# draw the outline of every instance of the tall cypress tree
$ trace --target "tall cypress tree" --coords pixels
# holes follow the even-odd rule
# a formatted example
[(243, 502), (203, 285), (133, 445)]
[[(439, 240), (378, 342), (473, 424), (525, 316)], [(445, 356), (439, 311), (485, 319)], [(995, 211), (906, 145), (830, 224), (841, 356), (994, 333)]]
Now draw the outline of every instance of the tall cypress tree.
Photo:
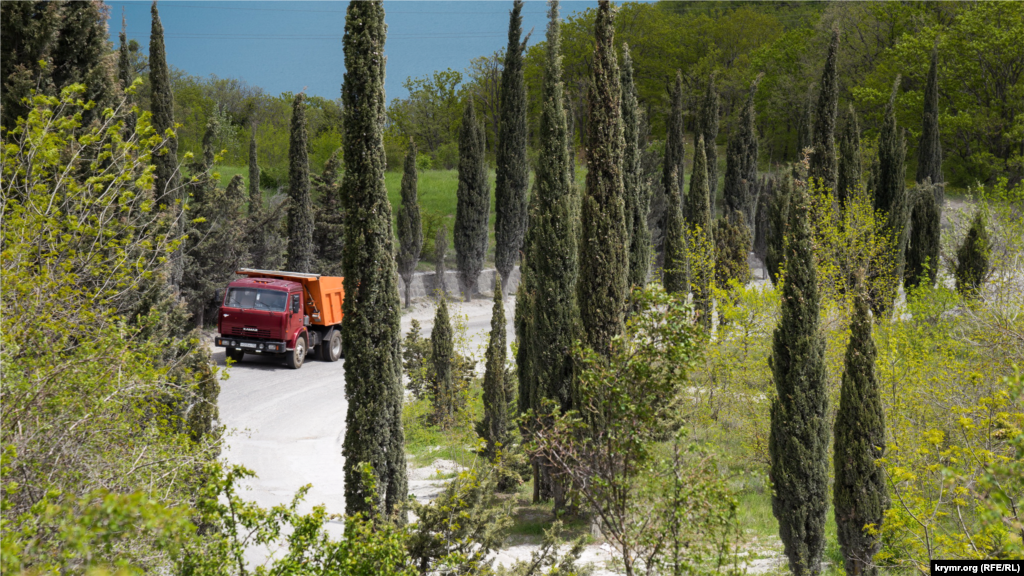
[(929, 178), (934, 188), (936, 203), (941, 211), (944, 200), (944, 178), (942, 170), (942, 154), (940, 132), (938, 121), (939, 110), (938, 97), (937, 64), (938, 60), (937, 49), (933, 49), (924, 97), (924, 113), (921, 136), (918, 149), (918, 163), (915, 181), (921, 183)]
[[(603, 354), (609, 353), (612, 338), (623, 330), (627, 284), (628, 265), (622, 179), (623, 139), (621, 116), (621, 90), (614, 44), (614, 12), (608, 0), (600, 0), (595, 23), (595, 50), (593, 66), (593, 79), (588, 100), (589, 106), (587, 171), (585, 191), (582, 202), (580, 271), (578, 297), (585, 342), (590, 348)], [(680, 130), (680, 164), (681, 160), (681, 134)]]
[[(518, 404), (520, 412), (539, 411), (543, 398), (556, 400), (564, 411), (574, 406), (572, 347), (579, 334), (579, 313), (577, 301), (579, 215), (576, 208), (578, 201), (570, 173), (574, 168), (570, 158), (561, 63), (561, 41), (558, 2), (551, 2), (546, 36), (547, 44), (539, 125), (539, 151), (534, 190), (531, 199), (530, 224), (527, 231), (522, 279), (517, 294), (515, 325), (518, 340), (517, 367), (519, 382)], [(539, 481), (535, 489), (535, 498), (540, 498), (542, 490)]]
[(523, 0), (515, 0), (510, 16), (507, 46), (501, 80), (501, 84), (498, 139), (496, 153), (495, 214), (495, 266), (506, 284), (522, 249), (527, 223), (527, 188), (529, 184), (529, 171), (527, 157), (526, 87), (524, 83), (522, 58), (526, 43), (520, 40)]
[(792, 193), (789, 212), (789, 241), (786, 248), (786, 269), (780, 323), (774, 334), (771, 364), (777, 395), (772, 401), (769, 443), (770, 475), (774, 489), (772, 500), (773, 512), (779, 522), (780, 535), (791, 571), (797, 576), (819, 574), (824, 541), (824, 529), (828, 504), (828, 448), (827, 395), (825, 363), (825, 340), (820, 328), (817, 274), (812, 251), (813, 237), (808, 219), (810, 204), (807, 194), (801, 186)]
[(289, 148), (289, 197), (290, 203), (288, 209), (288, 258), (286, 266), (290, 271), (308, 273), (313, 271), (314, 255), (313, 235), (314, 231), (314, 217), (310, 187), (307, 144), (307, 133), (305, 115), (305, 96), (301, 93), (294, 98), (291, 125)]
[(767, 248), (765, 265), (772, 283), (777, 286), (780, 279), (780, 275), (785, 259), (785, 251), (788, 231), (789, 205), (792, 188), (792, 178), (788, 175), (784, 175), (769, 205)]
[(397, 217), (397, 222), (399, 242), (399, 252), (397, 260), (399, 272), (405, 283), (405, 306), (410, 307), (411, 287), (414, 271), (419, 260), (423, 242), (422, 227), (417, 195), (417, 149), (414, 141), (410, 141), (409, 149), (404, 165), (404, 171), (401, 187), (402, 204)]
[(160, 20), (156, 2), (154, 1), (151, 8), (152, 22), (149, 57), (150, 72), (149, 76), (151, 89), (150, 100), (153, 127), (158, 134), (167, 137), (167, 142), (153, 155), (153, 162), (155, 166), (154, 181), (155, 198), (158, 204), (171, 205), (178, 197), (177, 137), (173, 135), (174, 125), (174, 118), (173, 114), (174, 104), (164, 46), (162, 25)]
[[(937, 50), (933, 49), (925, 96), (925, 104), (921, 138), (918, 149), (918, 162), (916, 178), (919, 192), (912, 198), (910, 236), (907, 252), (907, 267), (904, 280), (906, 287), (916, 285), (925, 269), (925, 262), (929, 262), (928, 270), (930, 282), (934, 284), (937, 273), (940, 244), (942, 205), (944, 201), (944, 187), (942, 169), (942, 157), (938, 118)], [(920, 194), (926, 191), (932, 195), (931, 200), (922, 198)]]
[(485, 453), (492, 462), (496, 459), (499, 449), (507, 449), (509, 442), (509, 403), (507, 383), (507, 339), (505, 313), (503, 302), (501, 276), (495, 276), (494, 305), (492, 310), (491, 329), (486, 355), (485, 374), (483, 382), (483, 400), (484, 412), (483, 423), (481, 427), (486, 443)]
[(821, 82), (813, 134), (813, 150), (810, 156), (809, 169), (809, 176), (825, 188), (835, 192), (838, 178), (835, 144), (835, 131), (837, 115), (838, 93), (837, 55), (839, 40), (839, 33), (837, 29), (833, 29)]
[(874, 370), (876, 350), (872, 337), (872, 324), (868, 314), (868, 304), (864, 294), (858, 293), (856, 297), (850, 339), (846, 353), (839, 408), (836, 416), (834, 446), (835, 481), (834, 486), (834, 510), (838, 538), (844, 558), (846, 574), (872, 576), (878, 573), (871, 559), (882, 548), (879, 534), (865, 531), (865, 526), (872, 525), (880, 529), (888, 502), (884, 472), (878, 462), (885, 454), (885, 423), (879, 389)]
[(677, 70), (675, 83), (670, 89), (671, 108), (667, 122), (667, 128), (662, 181), (666, 194), (669, 189), (669, 178), (674, 174), (678, 181), (675, 189), (682, 195), (684, 188), (684, 165), (685, 153), (684, 142), (683, 99), (682, 76), (681, 71)]
[(717, 152), (716, 142), (719, 130), (720, 99), (715, 87), (715, 76), (713, 72), (709, 77), (708, 84), (700, 106), (700, 110), (697, 120), (697, 132), (695, 136), (703, 137), (705, 144), (705, 151), (707, 167), (709, 198), (711, 217), (714, 218), (718, 179)]
[(687, 266), (686, 239), (685, 224), (679, 200), (680, 195), (677, 189), (678, 180), (671, 174), (668, 182), (669, 186), (666, 190), (666, 194), (668, 205), (666, 209), (664, 239), (663, 286), (667, 293), (687, 294), (690, 290)]
[(767, 270), (767, 259), (769, 235), (771, 205), (776, 195), (776, 181), (774, 176), (769, 178), (762, 178), (755, 217), (753, 251), (757, 259), (761, 261), (763, 273)]
[[(128, 89), (134, 80), (134, 75), (131, 67), (130, 52), (126, 34), (126, 21), (124, 15), (122, 15), (122, 26), (119, 35), (118, 62), (118, 81), (122, 92)], [(136, 118), (130, 111), (125, 114), (125, 134), (131, 134), (135, 132)], [(130, 106), (134, 101), (134, 97), (128, 96), (126, 103)]]
[(470, 301), (477, 290), (478, 278), (483, 266), (488, 240), (489, 186), (485, 153), (485, 135), (481, 126), (477, 123), (474, 104), (471, 99), (465, 106), (459, 141), (459, 161), (456, 216), (454, 227), (454, 242), (457, 264), (463, 297)]
[[(905, 264), (905, 252), (908, 240), (909, 205), (905, 184), (905, 139), (902, 131), (897, 127), (895, 113), (895, 102), (901, 78), (897, 77), (894, 83), (890, 98), (886, 107), (884, 121), (879, 138), (877, 178), (874, 183), (874, 208), (887, 214), (887, 233), (895, 245), (895, 274), (897, 281), (902, 278)], [(895, 291), (887, 295), (877, 295), (873, 302), (876, 312), (890, 309), (896, 296)]]
[(813, 84), (809, 84), (802, 111), (797, 126), (797, 144), (796, 157), (797, 161), (802, 160), (805, 149), (813, 146), (814, 113)]
[(852, 197), (856, 192), (860, 183), (862, 172), (859, 123), (852, 105), (851, 104), (840, 125), (839, 132), (839, 157), (837, 175), (836, 193), (841, 206), (845, 206), (848, 199)]
[(341, 166), (340, 147), (332, 155), (325, 164), (321, 174), (312, 178), (311, 185), (316, 194), (316, 201), (314, 215), (313, 241), (316, 271), (321, 274), (335, 276), (343, 275), (344, 214), (342, 203), (340, 186)]
[(709, 191), (709, 180), (705, 150), (704, 136), (699, 134), (694, 155), (694, 163), (687, 202), (689, 209), (686, 215), (687, 230), (687, 240), (691, 245), (688, 253), (700, 260), (691, 262), (689, 268), (691, 286), (693, 290), (695, 304), (706, 330), (711, 328), (711, 294), (715, 257)]
[(647, 222), (650, 200), (650, 190), (642, 163), (643, 150), (641, 140), (641, 114), (633, 77), (632, 59), (627, 45), (623, 45), (623, 67), (620, 74), (622, 94), (622, 118), (624, 139), (623, 178), (627, 235), (629, 239), (629, 250), (628, 255), (629, 267), (628, 286), (642, 286), (646, 285), (650, 264), (651, 240)]
[[(392, 514), (407, 500), (407, 479), (401, 410), (403, 399), (399, 295), (391, 211), (384, 180), (386, 162), (383, 141), (385, 113), (384, 81), (385, 73), (384, 47), (386, 32), (382, 0), (348, 4), (343, 42), (346, 68), (342, 89), (344, 174), (342, 185), (343, 206), (349, 222), (345, 229), (344, 264), (345, 275), (342, 332), (346, 354), (345, 374), (348, 409), (344, 442), (346, 513), (360, 512)], [(373, 468), (381, 501), (368, 504), (361, 479), (360, 463), (369, 463)]]

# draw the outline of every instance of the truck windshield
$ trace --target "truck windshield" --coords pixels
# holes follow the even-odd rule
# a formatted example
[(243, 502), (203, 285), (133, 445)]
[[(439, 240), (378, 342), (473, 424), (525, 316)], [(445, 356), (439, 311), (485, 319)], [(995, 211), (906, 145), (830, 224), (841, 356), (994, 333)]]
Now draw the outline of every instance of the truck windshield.
[(230, 288), (225, 299), (225, 306), (234, 308), (264, 310), (281, 312), (285, 311), (287, 299), (287, 293), (280, 291), (249, 288)]

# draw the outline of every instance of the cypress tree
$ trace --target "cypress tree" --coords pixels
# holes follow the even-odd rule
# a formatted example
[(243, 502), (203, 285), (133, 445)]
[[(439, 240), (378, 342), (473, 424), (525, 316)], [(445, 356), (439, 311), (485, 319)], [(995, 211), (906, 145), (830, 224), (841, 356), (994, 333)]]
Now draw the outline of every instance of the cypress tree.
[[(905, 264), (905, 252), (908, 241), (908, 231), (909, 205), (905, 184), (905, 172), (904, 165), (906, 145), (902, 130), (897, 127), (895, 113), (895, 101), (901, 79), (897, 76), (885, 112), (885, 117), (879, 138), (878, 151), (878, 168), (874, 191), (874, 208), (885, 212), (887, 216), (887, 234), (893, 239), (896, 248), (895, 259), (895, 274), (897, 281), (902, 278)], [(894, 290), (891, 294), (877, 297), (873, 302), (877, 312), (891, 308), (896, 295)]]
[(927, 179), (913, 190), (912, 197), (913, 205), (910, 226), (912, 230), (906, 254), (906, 270), (903, 284), (907, 290), (918, 285), (923, 277), (928, 286), (933, 286), (936, 282), (939, 265), (939, 239), (941, 220), (941, 213), (930, 180)]
[[(346, 353), (345, 374), (348, 409), (344, 442), (346, 513), (368, 512), (390, 516), (399, 510), (407, 498), (407, 479), (401, 410), (403, 399), (399, 297), (391, 211), (384, 180), (386, 162), (383, 141), (385, 110), (384, 85), (385, 68), (384, 45), (386, 33), (382, 0), (348, 3), (343, 41), (346, 68), (342, 89), (344, 175), (342, 185), (343, 208), (346, 216), (343, 268), (345, 272), (342, 334)], [(368, 462), (373, 468), (381, 501), (374, 505), (366, 503), (359, 467)]]
[(441, 298), (437, 306), (431, 336), (431, 360), (433, 371), (433, 379), (430, 383), (433, 412), (431, 416), (433, 422), (446, 429), (454, 423), (457, 391), (454, 379), (452, 367), (454, 353), (453, 340), (453, 332), (447, 307), (447, 299)]
[(435, 270), (435, 291), (438, 299), (443, 299), (447, 297), (446, 274), (446, 270), (445, 261), (447, 256), (448, 244), (448, 234), (446, 226), (442, 226), (437, 229), (435, 236), (434, 248)]
[(527, 188), (529, 184), (529, 172), (527, 156), (526, 88), (524, 83), (522, 58), (526, 41), (520, 41), (523, 0), (515, 0), (510, 16), (507, 46), (501, 80), (498, 140), (496, 152), (496, 173), (495, 196), (496, 205), (495, 232), (495, 266), (506, 284), (522, 249), (527, 223)]
[(673, 175), (667, 180), (669, 187), (666, 191), (668, 205), (666, 210), (664, 238), (664, 248), (663, 285), (666, 292), (670, 293), (686, 295), (690, 290), (687, 266), (686, 241), (685, 226), (677, 189), (678, 181)]
[(765, 261), (765, 265), (773, 285), (778, 285), (780, 272), (785, 258), (785, 253), (788, 230), (789, 205), (792, 188), (792, 178), (787, 175), (782, 177), (782, 180), (770, 203), (768, 217), (768, 226), (767, 249)]
[(859, 186), (862, 172), (859, 126), (854, 108), (851, 104), (840, 125), (839, 132), (839, 155), (837, 175), (836, 193), (841, 206), (845, 206), (847, 200), (855, 194)]
[(769, 229), (769, 214), (771, 210), (771, 206), (776, 194), (775, 190), (776, 186), (775, 177), (763, 178), (758, 197), (754, 227), (754, 234), (753, 251), (758, 260), (762, 262), (762, 279), (767, 268), (766, 264), (767, 260)]
[[(593, 67), (594, 74), (589, 96), (588, 148), (586, 186), (581, 208), (580, 274), (578, 288), (578, 301), (586, 345), (604, 355), (610, 350), (611, 338), (623, 331), (628, 269), (622, 174), (623, 146), (619, 76), (614, 44), (614, 13), (608, 0), (600, 0), (595, 23), (595, 51)], [(681, 160), (681, 134), (680, 130), (680, 164)]]
[(477, 123), (474, 104), (471, 99), (464, 108), (464, 116), (460, 130), (457, 205), (454, 232), (454, 243), (462, 292), (465, 299), (470, 301), (477, 290), (478, 278), (483, 266), (488, 241), (489, 186), (485, 153), (485, 135), (481, 126)]
[[(122, 26), (119, 35), (118, 62), (118, 79), (122, 93), (129, 88), (134, 80), (134, 75), (131, 67), (129, 46), (126, 35), (126, 21), (124, 15), (122, 15)], [(125, 115), (125, 134), (129, 135), (135, 132), (136, 119), (133, 112), (128, 111)], [(134, 101), (133, 97), (127, 95), (127, 104), (130, 106)]]
[(339, 276), (343, 274), (342, 266), (344, 237), (344, 216), (340, 190), (341, 150), (339, 147), (332, 155), (325, 164), (321, 175), (312, 177), (312, 187), (316, 192), (316, 201), (314, 217), (313, 243), (317, 272), (324, 275)]
[(874, 370), (876, 350), (872, 337), (872, 324), (868, 314), (868, 303), (864, 294), (858, 293), (855, 299), (854, 316), (851, 326), (851, 336), (846, 353), (839, 408), (836, 416), (834, 446), (835, 481), (834, 486), (834, 511), (838, 538), (843, 555), (847, 574), (872, 576), (878, 573), (871, 559), (881, 548), (880, 535), (867, 533), (863, 528), (870, 524), (881, 529), (888, 498), (884, 473), (878, 461), (885, 454), (885, 429), (884, 414)]
[(938, 101), (937, 63), (938, 59), (937, 49), (933, 49), (924, 97), (924, 113), (921, 138), (919, 143), (917, 171), (915, 181), (922, 184), (926, 179), (930, 179), (934, 189), (936, 203), (941, 211), (944, 200), (944, 178), (942, 170), (942, 156), (940, 132), (938, 121), (939, 108)]
[(622, 95), (622, 118), (624, 139), (623, 178), (627, 235), (629, 240), (628, 264), (629, 268), (628, 285), (642, 287), (646, 285), (650, 264), (651, 240), (647, 222), (650, 200), (650, 189), (642, 167), (641, 116), (633, 75), (632, 59), (627, 45), (623, 45), (623, 67), (620, 75)]
[[(564, 411), (574, 406), (572, 348), (579, 331), (579, 312), (577, 302), (578, 256), (578, 219), (576, 189), (571, 182), (572, 163), (570, 158), (561, 64), (561, 37), (557, 2), (550, 2), (547, 42), (539, 132), (539, 151), (534, 190), (531, 196), (530, 224), (527, 231), (521, 284), (518, 289), (515, 322), (518, 341), (517, 366), (519, 381), (518, 405), (520, 412), (539, 409), (544, 398), (556, 400)], [(541, 482), (537, 482), (535, 500), (541, 496)]]
[(21, 101), (30, 96), (31, 91), (39, 89), (44, 93), (53, 91), (49, 76), (52, 66), (50, 54), (57, 31), (61, 5), (56, 2), (36, 0), (21, 2), (0, 2), (0, 78), (3, 88), (0, 92), (0, 125), (7, 130), (13, 129), (18, 118), (26, 118), (32, 103), (26, 104)]
[(405, 305), (409, 308), (411, 299), (411, 284), (416, 266), (419, 260), (423, 242), (422, 227), (417, 195), (417, 149), (414, 141), (410, 141), (409, 150), (405, 160), (401, 191), (402, 204), (397, 217), (397, 222), (399, 242), (399, 253), (397, 258), (398, 270), (405, 284)]
[(107, 39), (106, 14), (100, 11), (102, 4), (93, 2), (62, 2), (60, 6), (60, 26), (52, 50), (52, 81), (55, 88), (59, 90), (74, 83), (83, 83), (86, 89), (82, 99), (96, 103), (92, 110), (82, 110), (83, 126), (100, 119), (104, 109), (113, 104), (115, 91), (114, 81), (107, 63)]
[(723, 194), (724, 198), (724, 214), (730, 214), (739, 211), (743, 213), (747, 222), (752, 222), (755, 196), (759, 146), (756, 131), (756, 115), (754, 100), (761, 77), (759, 74), (752, 82), (745, 105), (740, 114), (736, 131), (731, 137), (727, 150), (727, 162)]
[(249, 148), (248, 173), (249, 177), (248, 187), (249, 191), (249, 216), (255, 216), (261, 213), (263, 209), (263, 201), (260, 186), (260, 172), (257, 160), (257, 146), (255, 130), (255, 125), (252, 126)]
[(670, 89), (671, 108), (667, 123), (667, 128), (662, 180), (666, 194), (670, 187), (668, 179), (674, 174), (678, 181), (675, 189), (682, 195), (684, 188), (684, 163), (685, 155), (684, 142), (683, 99), (682, 76), (681, 71), (677, 70), (675, 83)]
[(982, 211), (978, 210), (975, 215), (967, 234), (957, 252), (957, 265), (955, 271), (956, 289), (965, 298), (973, 298), (977, 296), (989, 270), (989, 255), (990, 245), (986, 225)]
[(837, 29), (833, 29), (821, 82), (813, 136), (813, 150), (810, 155), (809, 176), (825, 188), (835, 192), (838, 179), (835, 144), (835, 131), (837, 115), (838, 93), (837, 55), (839, 40), (839, 33)]
[[(937, 272), (941, 229), (941, 215), (944, 193), (941, 144), (938, 122), (937, 50), (933, 49), (926, 90), (922, 132), (918, 150), (918, 162), (916, 178), (919, 193), (913, 198), (911, 213), (910, 237), (907, 252), (907, 268), (904, 281), (907, 287), (917, 284), (924, 269), (925, 261), (930, 262), (928, 269), (930, 283), (934, 284)], [(930, 200), (921, 197), (920, 193), (927, 191), (933, 196)]]
[(705, 153), (707, 165), (708, 185), (711, 217), (714, 218), (718, 179), (717, 164), (717, 149), (716, 142), (719, 130), (720, 99), (715, 87), (715, 76), (713, 72), (709, 77), (708, 84), (703, 98), (701, 102), (699, 114), (697, 120), (697, 132), (694, 137), (703, 137), (705, 144)]
[(698, 135), (694, 158), (694, 163), (687, 202), (689, 209), (686, 215), (688, 227), (687, 239), (691, 246), (689, 254), (699, 258), (700, 262), (691, 262), (689, 268), (695, 304), (706, 329), (711, 329), (711, 294), (715, 257), (709, 191), (709, 181), (705, 151), (704, 135)]
[(713, 235), (715, 255), (714, 265), (715, 279), (716, 284), (721, 287), (727, 287), (730, 281), (734, 280), (745, 286), (750, 279), (750, 270), (747, 256), (752, 242), (750, 228), (746, 225), (745, 218), (742, 212), (733, 212), (716, 220)]
[(177, 139), (174, 133), (174, 118), (173, 114), (174, 104), (163, 39), (163, 28), (160, 20), (156, 2), (154, 1), (151, 9), (152, 19), (149, 58), (150, 72), (149, 76), (151, 89), (150, 104), (152, 115), (152, 124), (157, 133), (167, 138), (166, 143), (153, 155), (153, 162), (155, 166), (154, 179), (155, 198), (158, 204), (171, 205), (177, 198), (178, 190)]
[(294, 98), (291, 125), (289, 148), (289, 197), (290, 203), (288, 209), (288, 258), (286, 266), (291, 271), (305, 273), (312, 272), (314, 257), (313, 235), (314, 231), (314, 216), (310, 188), (304, 94), (300, 93)]
[(817, 274), (812, 251), (813, 237), (808, 219), (809, 199), (802, 187), (797, 187), (791, 199), (789, 221), (790, 238), (786, 248), (786, 269), (780, 323), (774, 333), (771, 363), (777, 394), (772, 402), (769, 443), (770, 475), (774, 489), (772, 500), (773, 512), (779, 522), (780, 535), (791, 571), (797, 576), (819, 574), (828, 501), (828, 450), (827, 396), (825, 362), (825, 341), (820, 328)]
[(486, 356), (485, 374), (483, 382), (483, 397), (484, 415), (482, 429), (486, 443), (485, 455), (494, 463), (499, 450), (507, 447), (509, 443), (509, 403), (507, 383), (507, 334), (500, 275), (495, 277), (494, 305), (492, 310), (491, 329)]

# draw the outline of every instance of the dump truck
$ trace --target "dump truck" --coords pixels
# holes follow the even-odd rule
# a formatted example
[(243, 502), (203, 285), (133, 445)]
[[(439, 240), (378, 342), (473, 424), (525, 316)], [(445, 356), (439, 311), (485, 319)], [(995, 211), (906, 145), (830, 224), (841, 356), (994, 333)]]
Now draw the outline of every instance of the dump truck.
[(292, 369), (300, 368), (311, 350), (323, 361), (334, 362), (342, 357), (342, 341), (340, 329), (343, 316), (342, 305), (344, 298), (343, 278), (295, 272), (260, 270), (244, 268), (235, 273), (244, 277), (230, 282), (222, 296), (216, 296), (221, 303), (218, 315), (218, 335), (215, 339), (215, 346), (226, 348), (226, 356), (237, 362), (243, 360), (245, 354), (280, 357)]

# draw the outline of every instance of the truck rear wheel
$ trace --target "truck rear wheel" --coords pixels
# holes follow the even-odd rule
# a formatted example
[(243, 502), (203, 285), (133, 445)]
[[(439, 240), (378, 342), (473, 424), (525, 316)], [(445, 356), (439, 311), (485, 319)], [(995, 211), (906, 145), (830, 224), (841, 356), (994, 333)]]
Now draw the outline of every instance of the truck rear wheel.
[(320, 356), (323, 361), (330, 362), (334, 362), (340, 359), (342, 354), (342, 340), (340, 331), (336, 330), (332, 330), (329, 335), (329, 338), (323, 341), (320, 345)]
[(303, 364), (307, 351), (307, 342), (305, 336), (299, 336), (296, 340), (294, 348), (292, 351), (286, 353), (286, 363), (289, 368), (296, 369), (300, 368)]
[(226, 348), (226, 356), (235, 362), (239, 362), (243, 360), (244, 354), (243, 350), (234, 348)]

